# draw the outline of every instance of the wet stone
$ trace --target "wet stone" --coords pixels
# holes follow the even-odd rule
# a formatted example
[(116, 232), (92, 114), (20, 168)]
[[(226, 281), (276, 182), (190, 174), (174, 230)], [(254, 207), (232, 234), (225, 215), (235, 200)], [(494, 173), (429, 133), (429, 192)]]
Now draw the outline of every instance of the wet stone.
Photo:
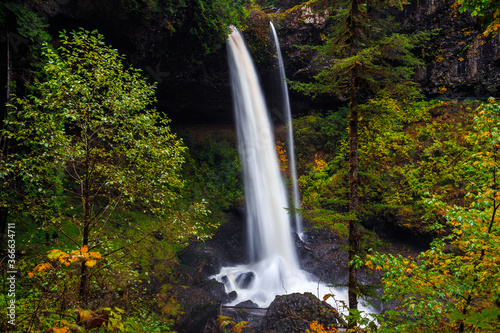
[(228, 293), (227, 297), (227, 301), (228, 303), (234, 301), (238, 296), (237, 292), (235, 291), (230, 291), (232, 292)]
[(252, 283), (255, 277), (255, 274), (252, 272), (245, 272), (247, 273), (243, 273), (238, 276), (235, 281), (238, 287), (242, 289), (248, 289)]

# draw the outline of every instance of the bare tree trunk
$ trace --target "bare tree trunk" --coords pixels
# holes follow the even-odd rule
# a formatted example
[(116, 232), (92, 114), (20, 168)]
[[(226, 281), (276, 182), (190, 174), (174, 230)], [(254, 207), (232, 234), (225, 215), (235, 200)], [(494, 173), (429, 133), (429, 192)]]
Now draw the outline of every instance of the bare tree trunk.
[[(349, 180), (350, 197), (349, 206), (349, 212), (350, 216), (349, 223), (349, 253), (348, 282), (348, 297), (350, 309), (357, 309), (358, 304), (357, 295), (358, 294), (357, 269), (352, 263), (352, 261), (359, 250), (359, 234), (357, 217), (357, 213), (359, 204), (358, 191), (358, 112), (356, 88), (351, 88), (351, 104), (349, 125), (350, 131)], [(352, 71), (351, 75), (354, 80), (357, 73), (356, 66)], [(357, 326), (355, 321), (349, 320), (349, 327)]]
[[(358, 192), (358, 97), (358, 86), (357, 82), (358, 70), (358, 65), (355, 63), (350, 72), (350, 112), (349, 127), (350, 131), (349, 156), (349, 212), (350, 216), (349, 223), (349, 249), (348, 253), (349, 257), (348, 274), (348, 293), (349, 309), (357, 310), (358, 306), (358, 282), (357, 269), (352, 262), (359, 249), (359, 235), (357, 215), (359, 203)], [(351, 35), (350, 40), (351, 52), (350, 56), (355, 56), (358, 52), (356, 43), (357, 33), (356, 21), (359, 15), (358, 4), (357, 0), (353, 0), (351, 4), (351, 14), (348, 23)], [(355, 319), (350, 318), (348, 322), (348, 327), (352, 328), (358, 325)]]
[[(12, 67), (10, 49), (10, 36), (8, 32), (7, 35), (6, 44), (7, 58), (6, 99), (6, 104), (10, 104), (12, 91), (11, 92), (12, 71)], [(0, 245), (3, 244), (3, 239), (7, 223), (8, 213), (8, 207), (0, 207)], [(9, 146), (7, 137), (0, 133), (0, 145), (2, 154), (2, 158), (6, 158), (8, 154)], [(4, 128), (6, 119), (8, 119), (9, 112), (10, 107), (5, 104), (0, 121), (0, 129)], [(4, 187), (1, 191), (7, 191)]]
[[(86, 154), (84, 168), (85, 175), (84, 178), (84, 182), (82, 190), (83, 210), (84, 215), (83, 218), (83, 233), (82, 246), (88, 246), (89, 242), (89, 238), (91, 223), (91, 206), (90, 202), (91, 198), (91, 165), (90, 146), (90, 142), (88, 133), (88, 129), (85, 129), (85, 136)], [(79, 293), (80, 300), (85, 301), (88, 295), (88, 271), (87, 267), (83, 261), (81, 268), (80, 282)]]

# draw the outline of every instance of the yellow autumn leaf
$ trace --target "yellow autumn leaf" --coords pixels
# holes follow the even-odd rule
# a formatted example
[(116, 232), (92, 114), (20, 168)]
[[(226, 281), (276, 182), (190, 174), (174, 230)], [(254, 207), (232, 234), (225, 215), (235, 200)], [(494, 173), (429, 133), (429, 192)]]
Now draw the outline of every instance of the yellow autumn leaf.
[(48, 263), (46, 263), (46, 269), (53, 269), (55, 268), (51, 265), (53, 264)]
[(88, 254), (91, 254), (89, 255), (95, 259), (102, 259), (101, 255), (99, 254), (101, 253), (95, 252), (91, 252)]
[(53, 249), (53, 250), (48, 251), (47, 257), (52, 260), (58, 259), (60, 257), (64, 255), (66, 255), (66, 253), (62, 251), (57, 249)]
[(33, 278), (34, 276), (35, 275), (31, 272), (28, 272), (28, 274), (29, 278)]
[(53, 267), (53, 266), (47, 263), (40, 263), (42, 264), (38, 264), (33, 270), (35, 272), (41, 272), (48, 269), (52, 269)]
[(95, 260), (89, 260), (85, 262), (85, 265), (88, 267), (92, 267), (96, 265), (97, 261)]
[(53, 327), (46, 331), (46, 332), (61, 333), (69, 333), (72, 331), (69, 329), (64, 327), (60, 328)]
[(81, 247), (80, 252), (83, 254), (87, 252), (88, 252), (88, 247), (87, 245), (83, 245), (85, 246)]

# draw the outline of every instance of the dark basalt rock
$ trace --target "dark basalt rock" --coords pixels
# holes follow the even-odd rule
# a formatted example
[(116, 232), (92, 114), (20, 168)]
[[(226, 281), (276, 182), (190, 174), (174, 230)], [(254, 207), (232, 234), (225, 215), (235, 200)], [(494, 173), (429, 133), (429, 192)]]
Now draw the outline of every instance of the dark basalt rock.
[(197, 269), (190, 274), (198, 284), (201, 282), (208, 276), (218, 273), (223, 264), (219, 256), (208, 247), (201, 243), (193, 242), (181, 251), (178, 256), (181, 264), (183, 264), (189, 267)]
[(249, 288), (253, 281), (255, 277), (255, 274), (252, 272), (247, 272), (239, 275), (236, 279), (236, 284), (237, 284), (239, 288), (245, 289)]
[(236, 291), (232, 291), (228, 294), (227, 295), (227, 302), (231, 302), (235, 300), (236, 299), (238, 295)]
[(304, 221), (305, 228), (308, 230), (305, 234), (305, 242), (301, 240), (296, 235), (295, 242), (297, 246), (300, 263), (302, 269), (316, 276), (319, 281), (327, 283), (333, 282), (338, 283), (342, 283), (346, 281), (346, 277), (348, 257), (347, 252), (342, 250), (347, 245), (340, 238), (330, 231), (317, 229), (313, 228), (308, 221)]
[[(246, 228), (244, 219), (243, 212), (239, 211), (233, 211), (230, 215), (230, 219), (220, 227), (214, 236), (205, 243), (217, 252), (218, 252), (217, 256), (219, 257), (223, 265), (231, 265), (248, 262), (248, 254), (246, 250), (244, 233)], [(221, 252), (224, 255), (221, 257)]]
[(181, 264), (185, 266), (184, 268), (196, 283), (200, 283), (207, 278), (220, 272), (221, 267), (247, 262), (248, 255), (245, 249), (243, 234), (244, 222), (240, 214), (236, 212), (231, 215), (231, 217), (228, 222), (224, 223), (213, 237), (205, 242), (192, 242), (180, 252), (178, 256)]
[(188, 333), (195, 332), (204, 332), (207, 326), (215, 326), (215, 320), (219, 312), (220, 304), (213, 302), (197, 305), (192, 308), (188, 309), (188, 314), (183, 316), (183, 319), (179, 325), (177, 325), (176, 330), (179, 332), (184, 332)]
[[(226, 307), (222, 309), (222, 315), (227, 316), (232, 318), (235, 323), (244, 322), (248, 322), (247, 326), (242, 331), (242, 333), (257, 333), (264, 332), (261, 329), (266, 311), (266, 309), (259, 309), (258, 305), (252, 301), (248, 300), (240, 303), (233, 307)], [(228, 330), (233, 328), (229, 326), (224, 329)]]
[(249, 300), (242, 302), (237, 304), (235, 307), (238, 308), (258, 308), (259, 306), (255, 303)]
[(177, 332), (204, 332), (205, 326), (211, 326), (216, 327), (215, 320), (217, 317), (221, 304), (230, 301), (227, 295), (222, 284), (213, 279), (197, 286), (188, 288), (177, 286), (172, 292), (177, 302), (179, 303), (181, 316), (176, 325)]
[(500, 93), (500, 39), (493, 34), (487, 37), (483, 35), (485, 27), (481, 25), (477, 17), (472, 17), (470, 12), (459, 12), (459, 8), (453, 0), (443, 1), (414, 1), (405, 7), (404, 12), (396, 13), (404, 33), (412, 33), (418, 31), (434, 31), (435, 33), (425, 45), (418, 46), (415, 51), (421, 54), (426, 65), (426, 69), (416, 69), (416, 80), (421, 86), (422, 92), (429, 97), (439, 96), (448, 97), (487, 97), (492, 96), (497, 97)]
[(291, 295), (277, 296), (269, 307), (264, 320), (263, 329), (264, 332), (286, 332), (290, 333), (297, 332), (304, 332), (309, 329), (311, 321), (317, 321), (326, 327), (335, 326), (345, 326), (345, 322), (340, 317), (335, 309), (324, 301), (320, 301), (317, 297), (310, 293), (299, 294), (298, 292)]

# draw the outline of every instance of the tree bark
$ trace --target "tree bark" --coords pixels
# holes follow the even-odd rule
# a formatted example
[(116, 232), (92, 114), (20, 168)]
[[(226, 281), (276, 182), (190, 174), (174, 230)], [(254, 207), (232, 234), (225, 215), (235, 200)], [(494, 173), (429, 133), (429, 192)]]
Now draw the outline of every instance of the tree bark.
[[(7, 64), (6, 87), (6, 104), (9, 104), (11, 101), (11, 95), (12, 67), (10, 49), (10, 36), (7, 32), (6, 47)], [(8, 211), (8, 207), (0, 207), (0, 248), (2, 247), (5, 230), (7, 225)], [(5, 136), (0, 133), (0, 145), (2, 153), (2, 158), (7, 158), (9, 147), (8, 140)], [(3, 129), (5, 125), (5, 120), (8, 119), (9, 111), (9, 106), (5, 105), (1, 116), (0, 123), (0, 129)], [(2, 187), (2, 191), (6, 191), (6, 189)]]
[[(82, 246), (88, 246), (91, 223), (91, 207), (90, 203), (91, 197), (91, 164), (89, 132), (88, 127), (85, 130), (85, 145), (86, 153), (84, 165), (84, 170), (85, 174), (83, 182), (82, 194), (84, 218), (83, 223), (83, 233)], [(84, 262), (82, 262), (80, 278), (80, 282), (79, 293), (80, 300), (85, 301), (88, 293), (87, 289), (88, 283), (88, 272), (87, 267)]]
[[(349, 222), (349, 249), (348, 253), (349, 257), (348, 274), (348, 293), (349, 309), (357, 310), (358, 306), (358, 274), (357, 269), (352, 262), (359, 249), (359, 236), (357, 216), (359, 203), (358, 192), (358, 94), (358, 84), (357, 80), (358, 74), (358, 65), (354, 64), (350, 72), (350, 109), (349, 128), (350, 132), (349, 155), (349, 213), (350, 217)], [(351, 5), (351, 12), (348, 21), (348, 25), (350, 33), (350, 57), (356, 56), (358, 51), (357, 46), (357, 32), (356, 21), (359, 15), (358, 3), (357, 0), (352, 0)], [(357, 322), (354, 318), (349, 318), (347, 327), (352, 328), (357, 326)]]
[[(357, 95), (357, 90), (354, 85), (351, 89), (351, 102), (349, 126), (350, 130), (350, 149), (349, 162), (350, 166), (349, 171), (349, 188), (350, 192), (349, 209), (350, 218), (349, 221), (349, 245), (348, 288), (349, 309), (357, 309), (358, 302), (357, 297), (358, 290), (357, 275), (357, 269), (352, 261), (359, 250), (359, 236), (357, 214), (359, 204), (358, 191), (358, 118)], [(356, 66), (351, 72), (352, 82), (357, 74)], [(349, 327), (357, 326), (355, 321), (349, 320)]]

